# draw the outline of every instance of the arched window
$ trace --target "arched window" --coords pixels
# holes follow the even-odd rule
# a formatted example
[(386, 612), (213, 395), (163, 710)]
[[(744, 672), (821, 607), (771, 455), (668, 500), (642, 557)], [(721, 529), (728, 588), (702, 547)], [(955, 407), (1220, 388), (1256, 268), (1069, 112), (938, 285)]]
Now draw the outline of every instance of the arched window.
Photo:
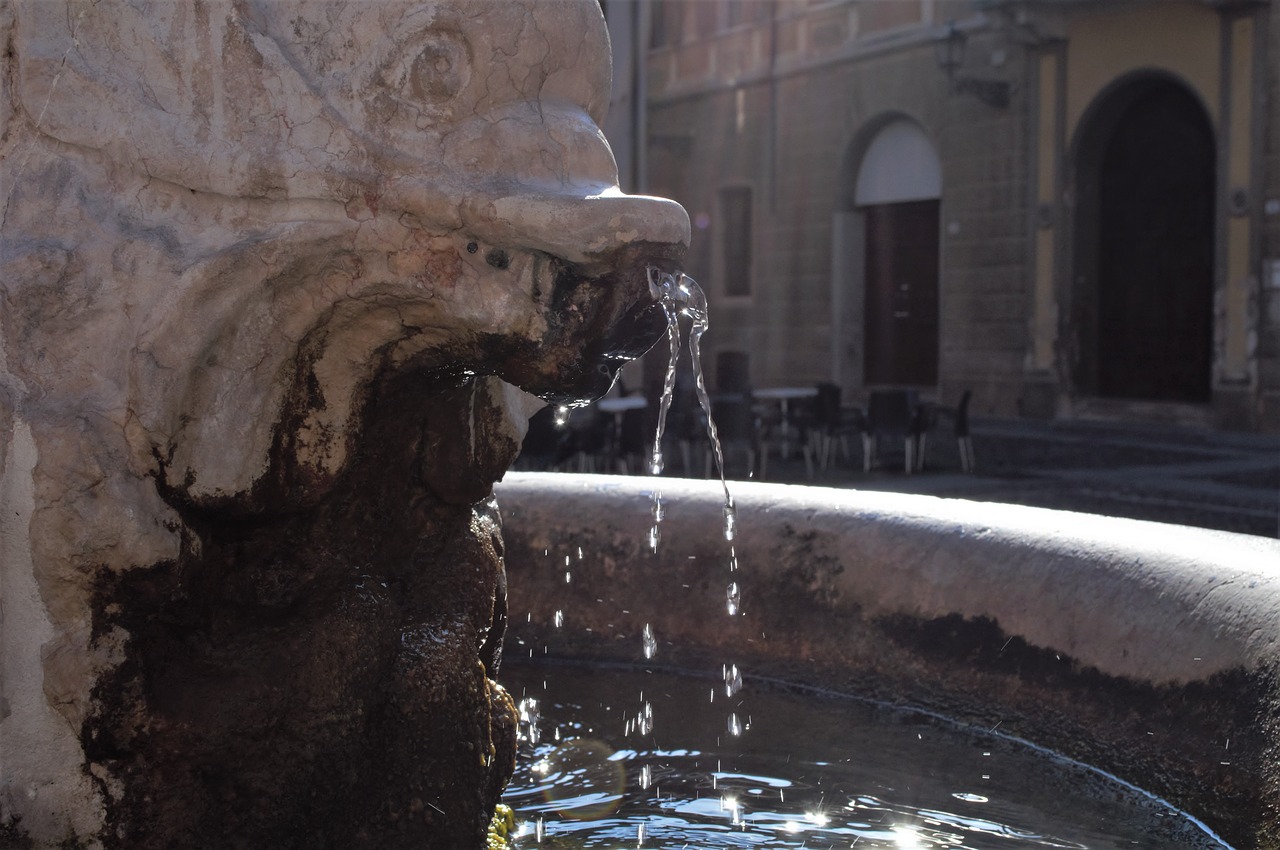
[(858, 168), (854, 196), (855, 205), (862, 206), (924, 200), (937, 200), (941, 195), (941, 165), (933, 146), (920, 127), (915, 122), (905, 119), (895, 119), (877, 132), (867, 149)]

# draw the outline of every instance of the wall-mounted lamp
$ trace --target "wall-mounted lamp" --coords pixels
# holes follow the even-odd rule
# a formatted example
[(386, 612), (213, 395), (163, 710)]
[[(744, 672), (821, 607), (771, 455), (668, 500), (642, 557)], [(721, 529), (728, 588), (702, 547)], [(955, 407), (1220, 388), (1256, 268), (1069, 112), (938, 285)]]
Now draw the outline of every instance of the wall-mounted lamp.
[(963, 66), (967, 43), (967, 35), (958, 29), (953, 21), (948, 23), (945, 35), (935, 43), (936, 58), (939, 66), (946, 75), (953, 93), (966, 93), (972, 95), (981, 102), (991, 107), (1001, 109), (1009, 107), (1011, 97), (1011, 87), (1009, 82), (1000, 80), (979, 79), (957, 75), (957, 70)]

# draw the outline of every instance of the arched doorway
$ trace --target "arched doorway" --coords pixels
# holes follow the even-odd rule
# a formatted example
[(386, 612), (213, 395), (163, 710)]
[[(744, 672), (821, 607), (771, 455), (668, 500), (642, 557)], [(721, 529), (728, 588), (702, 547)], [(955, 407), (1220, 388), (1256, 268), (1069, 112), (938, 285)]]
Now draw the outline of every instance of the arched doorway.
[(1077, 201), (1073, 317), (1079, 342), (1074, 380), (1082, 392), (1108, 398), (1204, 403), (1210, 399), (1213, 327), (1215, 144), (1212, 126), (1202, 104), (1184, 84), (1164, 75), (1148, 75), (1125, 82), (1100, 96), (1083, 121), (1076, 149)]
[(938, 365), (939, 200), (941, 193), (941, 166), (936, 152), (921, 128), (911, 120), (898, 117), (877, 130), (859, 164), (853, 196), (854, 205), (862, 220), (863, 274), (863, 381), (869, 385), (937, 385)]

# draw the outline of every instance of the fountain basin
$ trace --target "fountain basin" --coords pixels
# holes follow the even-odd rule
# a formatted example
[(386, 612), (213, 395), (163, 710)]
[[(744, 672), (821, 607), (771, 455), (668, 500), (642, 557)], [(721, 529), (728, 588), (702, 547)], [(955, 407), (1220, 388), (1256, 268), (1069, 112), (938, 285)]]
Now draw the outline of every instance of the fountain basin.
[[(503, 512), (512, 631), (507, 651), (604, 660), (637, 660), (644, 623), (653, 624), (663, 663), (714, 668), (729, 660), (752, 672), (930, 709), (977, 727), (995, 728), (1095, 766), (1171, 801), (1239, 849), (1280, 846), (1280, 542), (1243, 535), (1058, 511), (909, 495), (748, 483), (731, 486), (738, 506), (737, 573), (729, 573), (728, 545), (720, 534), (723, 495), (718, 482), (524, 473), (508, 475), (496, 490)], [(667, 509), (657, 553), (647, 547), (650, 495), (658, 486)], [(733, 580), (742, 587), (742, 613), (730, 618), (725, 609), (726, 586)]]

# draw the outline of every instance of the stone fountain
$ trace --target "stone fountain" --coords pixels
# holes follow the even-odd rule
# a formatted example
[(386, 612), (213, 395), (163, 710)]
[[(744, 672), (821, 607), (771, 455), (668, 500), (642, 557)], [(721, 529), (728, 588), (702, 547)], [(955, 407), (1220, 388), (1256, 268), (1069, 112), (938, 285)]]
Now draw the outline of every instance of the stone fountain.
[(602, 395), (622, 363), (646, 350), (666, 326), (648, 291), (645, 268), (675, 269), (689, 239), (686, 213), (671, 201), (620, 194), (612, 155), (599, 129), (610, 93), (610, 57), (604, 23), (596, 1), (328, 3), (287, 0), (20, 0), (0, 8), (5, 57), (0, 104), (3, 237), (0, 330), (0, 844), (118, 848), (461, 848), (479, 846), (514, 761), (512, 702), (495, 682), (506, 618), (502, 544), (492, 488), (517, 453), (529, 413), (543, 403)]
[[(728, 661), (740, 665), (751, 689), (751, 675), (925, 709), (974, 728), (1014, 736), (1095, 767), (1171, 802), (1239, 850), (1280, 849), (1280, 540), (1165, 524), (916, 495), (742, 482), (730, 484), (737, 507), (736, 570), (731, 573), (721, 528), (724, 497), (719, 482), (521, 473), (508, 475), (496, 490), (503, 507), (513, 640), (535, 657), (640, 663), (641, 629), (652, 627), (661, 664), (714, 674)], [(650, 495), (657, 488), (666, 503), (660, 547), (650, 550)], [(728, 617), (725, 588), (732, 581), (741, 586), (740, 611)], [(572, 558), (572, 583), (565, 583), (566, 558)], [(655, 729), (679, 719), (656, 717)], [(831, 757), (857, 757), (856, 748)]]

